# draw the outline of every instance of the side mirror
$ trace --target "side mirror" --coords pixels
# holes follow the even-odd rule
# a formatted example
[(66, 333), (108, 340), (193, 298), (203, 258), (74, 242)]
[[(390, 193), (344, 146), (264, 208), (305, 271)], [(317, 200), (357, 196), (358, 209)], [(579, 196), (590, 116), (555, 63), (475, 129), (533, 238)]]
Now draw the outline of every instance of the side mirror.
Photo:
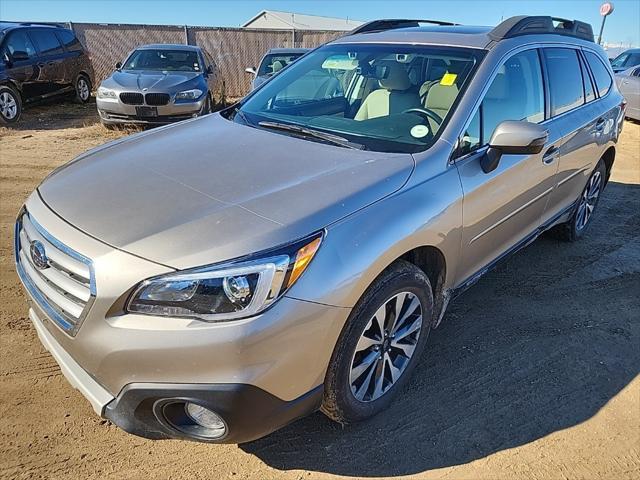
[(544, 127), (536, 124), (524, 121), (503, 121), (496, 128), (492, 134), (486, 154), (481, 158), (480, 162), (483, 172), (488, 173), (496, 169), (503, 154), (510, 154), (531, 155), (540, 153), (547, 142), (549, 133)]
[(247, 67), (246, 69), (245, 67), (245, 72), (254, 75), (256, 75), (256, 68), (254, 67)]
[(207, 75), (212, 75), (214, 74), (214, 70), (213, 65), (209, 65), (208, 67), (207, 65), (206, 71)]
[(117, 62), (115, 65), (116, 70), (120, 70), (122, 68), (122, 64), (121, 62)]

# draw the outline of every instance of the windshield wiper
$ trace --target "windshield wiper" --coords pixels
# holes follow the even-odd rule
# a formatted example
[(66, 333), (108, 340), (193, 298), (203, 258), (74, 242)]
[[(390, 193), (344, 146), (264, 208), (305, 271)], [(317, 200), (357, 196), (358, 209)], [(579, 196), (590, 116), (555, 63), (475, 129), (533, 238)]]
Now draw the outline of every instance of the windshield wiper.
[(258, 125), (265, 128), (272, 128), (270, 129), (292, 132), (302, 136), (310, 137), (320, 139), (339, 146), (352, 149), (363, 150), (367, 149), (364, 145), (352, 142), (345, 138), (340, 136), (300, 126), (277, 122), (265, 121), (260, 121)]

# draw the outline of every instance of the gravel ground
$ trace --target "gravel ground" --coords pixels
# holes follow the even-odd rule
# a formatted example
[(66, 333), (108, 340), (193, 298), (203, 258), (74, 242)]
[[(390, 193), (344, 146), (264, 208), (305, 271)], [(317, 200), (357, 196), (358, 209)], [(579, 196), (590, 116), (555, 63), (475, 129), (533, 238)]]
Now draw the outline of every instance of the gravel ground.
[(626, 122), (611, 180), (587, 238), (570, 245), (546, 235), (489, 274), (452, 305), (442, 326), (433, 333), (413, 380), (392, 410), (367, 422), (343, 428), (317, 413), (259, 441), (243, 445), (207, 445), (178, 441), (152, 442), (129, 435), (94, 414), (86, 400), (66, 382), (54, 360), (41, 346), (27, 318), (26, 300), (14, 272), (11, 241), (13, 222), (21, 203), (49, 171), (89, 148), (127, 133), (107, 131), (97, 123), (93, 106), (60, 105), (29, 109), (18, 129), (0, 129), (0, 478), (172, 478), (176, 479), (231, 478), (325, 479), (334, 476), (374, 477), (411, 476), (434, 479), (640, 478), (640, 203), (640, 124)]

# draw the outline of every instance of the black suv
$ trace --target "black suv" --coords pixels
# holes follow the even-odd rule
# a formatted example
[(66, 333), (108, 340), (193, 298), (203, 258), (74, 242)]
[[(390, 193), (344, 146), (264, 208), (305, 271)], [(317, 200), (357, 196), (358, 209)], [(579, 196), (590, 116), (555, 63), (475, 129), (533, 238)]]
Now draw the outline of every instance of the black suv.
[(94, 72), (88, 55), (72, 31), (60, 27), (48, 25), (0, 23), (0, 124), (8, 124), (16, 122), (20, 117), (23, 103), (29, 102), (61, 94), (74, 92), (78, 101), (85, 103), (90, 100)]

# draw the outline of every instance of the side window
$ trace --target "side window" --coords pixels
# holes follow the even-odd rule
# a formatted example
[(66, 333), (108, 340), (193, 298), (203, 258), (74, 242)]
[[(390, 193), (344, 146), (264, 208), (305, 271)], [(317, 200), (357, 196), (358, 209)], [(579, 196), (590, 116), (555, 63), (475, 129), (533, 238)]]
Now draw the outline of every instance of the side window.
[(637, 68), (632, 72), (632, 76), (639, 77), (640, 77), (640, 68)]
[(63, 52), (62, 46), (52, 29), (46, 29), (35, 29), (30, 31), (30, 35), (34, 40), (38, 47), (41, 54), (44, 55), (49, 55), (58, 54)]
[(556, 116), (582, 105), (585, 103), (583, 90), (581, 69), (576, 51), (572, 49), (560, 48), (546, 48), (544, 51), (548, 74), (551, 105), (551, 117)]
[(582, 73), (584, 89), (585, 98), (587, 103), (595, 99), (595, 93), (591, 79), (587, 68), (585, 64), (583, 59), (581, 57), (580, 62)]
[(524, 120), (534, 123), (538, 123), (544, 120), (544, 90), (539, 56), (537, 50), (527, 50), (513, 56), (502, 65), (484, 97), (481, 107), (482, 127), (481, 144), (486, 144), (499, 123), (506, 120)]
[(609, 72), (598, 55), (588, 51), (584, 51), (585, 56), (593, 74), (598, 92), (600, 97), (606, 95), (612, 86), (613, 81)]
[(6, 42), (6, 49), (11, 57), (15, 59), (22, 59), (31, 58), (36, 55), (36, 49), (25, 31), (18, 30), (11, 33)]
[(70, 30), (62, 29), (57, 31), (59, 38), (65, 47), (67, 51), (74, 52), (83, 50), (82, 46), (79, 41), (73, 33)]
[(460, 154), (464, 155), (475, 150), (481, 146), (481, 128), (480, 115), (481, 109), (479, 108), (474, 115), (469, 125), (463, 135), (460, 144)]

